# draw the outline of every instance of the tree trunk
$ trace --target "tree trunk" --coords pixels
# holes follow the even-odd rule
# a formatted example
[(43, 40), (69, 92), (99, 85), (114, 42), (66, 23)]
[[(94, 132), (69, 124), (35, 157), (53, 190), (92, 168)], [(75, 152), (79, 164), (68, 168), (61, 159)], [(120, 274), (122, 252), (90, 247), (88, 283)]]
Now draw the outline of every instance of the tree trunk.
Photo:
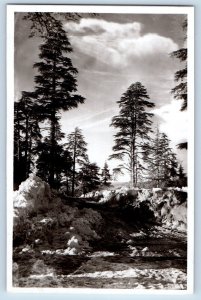
[[(56, 122), (56, 118), (55, 101), (54, 96), (52, 98), (51, 100), (52, 104), (51, 118), (51, 143), (50, 158), (51, 156), (50, 168), (49, 183), (53, 188), (54, 184), (55, 168), (55, 143), (56, 145), (55, 137), (56, 139), (55, 135), (56, 127), (55, 129)], [(56, 87), (55, 76), (53, 76), (52, 85), (53, 91), (53, 95), (54, 95), (55, 95)], [(53, 75), (56, 67), (56, 64), (54, 60), (53, 65)]]
[(28, 150), (27, 165), (27, 174), (26, 174), (28, 178), (30, 172), (31, 166), (31, 156), (32, 152), (31, 154), (32, 150), (32, 128), (30, 128), (30, 133), (28, 146)]
[(56, 114), (52, 113), (51, 126), (51, 138), (50, 155), (51, 159), (50, 164), (50, 169), (49, 182), (50, 186), (54, 186), (55, 167), (55, 115)]
[(25, 131), (25, 172), (24, 176), (25, 174), (25, 180), (28, 176), (28, 164), (27, 166), (28, 162), (28, 144), (29, 136), (28, 132), (29, 122), (29, 117), (27, 116), (26, 115)]
[(72, 182), (72, 196), (74, 196), (75, 182), (75, 171), (76, 157), (76, 150), (77, 146), (76, 135), (76, 131), (75, 134), (75, 141), (74, 146), (73, 161), (73, 167)]

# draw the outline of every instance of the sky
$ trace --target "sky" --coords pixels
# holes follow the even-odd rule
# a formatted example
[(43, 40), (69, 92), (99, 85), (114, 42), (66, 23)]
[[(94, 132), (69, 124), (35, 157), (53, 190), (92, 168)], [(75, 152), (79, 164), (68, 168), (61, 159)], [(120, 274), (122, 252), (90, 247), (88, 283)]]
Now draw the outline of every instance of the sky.
[[(82, 18), (77, 22), (67, 21), (63, 23), (74, 52), (70, 55), (74, 66), (78, 69), (77, 81), (78, 85), (78, 93), (86, 98), (85, 102), (76, 109), (62, 113), (61, 123), (63, 132), (67, 134), (73, 131), (75, 127), (81, 128), (88, 146), (88, 154), (91, 162), (96, 162), (101, 168), (111, 154), (114, 143), (113, 135), (117, 132), (110, 126), (112, 117), (118, 114), (119, 109), (117, 102), (132, 83), (139, 81), (145, 86), (151, 101), (155, 103), (155, 108), (151, 110), (154, 114), (154, 126), (158, 125), (160, 130), (166, 133), (171, 141), (171, 145), (177, 154), (186, 171), (186, 151), (177, 150), (176, 145), (180, 142), (185, 141), (187, 137), (187, 113), (180, 111), (181, 101), (175, 100), (169, 91), (175, 86), (174, 77), (174, 72), (182, 68), (177, 59), (171, 58), (169, 54), (183, 46), (184, 34), (182, 30), (182, 25), (185, 15), (121, 14), (102, 14), (92, 17), (83, 14)], [(22, 14), (18, 13), (16, 17), (15, 28), (15, 100), (19, 99), (22, 90), (33, 91), (34, 83), (33, 79), (36, 71), (32, 67), (33, 63), (38, 61), (38, 47), (41, 42), (40, 38), (28, 38), (29, 32), (29, 27), (26, 21), (22, 20)], [(119, 163), (116, 161), (108, 161), (111, 169)], [(127, 181), (129, 177), (125, 175), (123, 179)]]

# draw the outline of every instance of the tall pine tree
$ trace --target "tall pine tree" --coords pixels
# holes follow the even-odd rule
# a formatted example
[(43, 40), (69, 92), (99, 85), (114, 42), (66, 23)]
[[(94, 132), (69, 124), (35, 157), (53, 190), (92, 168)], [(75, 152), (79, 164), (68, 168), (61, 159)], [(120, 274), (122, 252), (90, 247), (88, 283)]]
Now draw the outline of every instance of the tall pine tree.
[(33, 166), (33, 162), (37, 153), (37, 145), (41, 138), (41, 135), (39, 126), (40, 116), (37, 114), (38, 110), (35, 101), (36, 100), (34, 94), (30, 92), (22, 92), (22, 96), (20, 100), (14, 103), (14, 183), (18, 185), (20, 183), (27, 178)]
[(113, 148), (114, 154), (110, 155), (110, 159), (118, 159), (123, 161), (123, 165), (122, 163), (119, 168), (128, 170), (130, 174), (132, 186), (136, 186), (138, 182), (138, 179), (140, 172), (142, 169), (141, 161), (143, 152), (143, 148), (142, 148), (144, 141), (149, 140), (150, 136), (152, 122), (151, 118), (154, 115), (146, 110), (154, 107), (154, 103), (149, 101), (149, 97), (145, 88), (140, 82), (135, 82), (137, 83), (132, 84), (117, 103), (118, 103), (120, 108), (119, 115), (113, 117), (112, 121), (111, 126), (115, 127), (118, 131), (115, 135), (115, 145)]
[(74, 131), (67, 136), (67, 141), (66, 148), (69, 152), (71, 154), (72, 160), (72, 196), (74, 196), (75, 191), (76, 179), (76, 175), (80, 172), (78, 172), (81, 167), (88, 162), (87, 148), (87, 144), (84, 139), (84, 135), (83, 137), (82, 132), (77, 126)]
[(84, 98), (76, 93), (77, 89), (77, 79), (76, 81), (77, 69), (72, 64), (71, 60), (67, 55), (73, 51), (65, 31), (59, 27), (59, 31), (50, 30), (44, 38), (44, 43), (40, 47), (40, 53), (39, 55), (40, 61), (34, 64), (34, 67), (38, 70), (38, 74), (35, 77), (35, 93), (37, 97), (40, 108), (40, 112), (44, 119), (50, 121), (50, 163), (48, 183), (54, 186), (56, 162), (55, 161), (57, 144), (56, 137), (56, 127), (58, 126), (61, 115), (61, 110), (66, 111), (77, 107), (79, 103), (84, 103)]
[[(55, 164), (54, 173), (54, 182), (52, 183), (52, 187), (57, 189), (60, 188), (62, 180), (65, 175), (66, 172), (71, 168), (71, 164), (70, 163), (72, 159), (70, 158), (70, 154), (66, 151), (64, 150), (64, 146), (61, 142), (65, 135), (61, 131), (60, 125), (58, 123), (55, 127), (55, 136), (54, 159), (54, 166)], [(38, 143), (37, 152), (38, 150), (38, 158), (36, 162), (37, 171), (37, 175), (47, 182), (49, 182), (51, 171), (52, 164), (51, 159), (52, 161), (51, 149), (52, 145), (51, 144), (51, 135), (47, 136), (42, 140)]]

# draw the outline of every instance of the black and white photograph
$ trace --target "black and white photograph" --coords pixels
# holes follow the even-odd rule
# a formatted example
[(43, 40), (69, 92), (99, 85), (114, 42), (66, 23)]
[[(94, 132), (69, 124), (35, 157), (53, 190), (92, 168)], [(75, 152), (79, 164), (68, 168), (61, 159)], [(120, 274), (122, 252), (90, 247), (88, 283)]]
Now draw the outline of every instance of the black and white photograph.
[(7, 271), (8, 289), (15, 291), (44, 289), (70, 291), (113, 291), (149, 293), (190, 293), (193, 289), (193, 277), (194, 165), (194, 115), (193, 64), (194, 39), (193, 24), (193, 7), (175, 6), (119, 6), (7, 5), (7, 108), (8, 112), (7, 137), (7, 176), (8, 266)]

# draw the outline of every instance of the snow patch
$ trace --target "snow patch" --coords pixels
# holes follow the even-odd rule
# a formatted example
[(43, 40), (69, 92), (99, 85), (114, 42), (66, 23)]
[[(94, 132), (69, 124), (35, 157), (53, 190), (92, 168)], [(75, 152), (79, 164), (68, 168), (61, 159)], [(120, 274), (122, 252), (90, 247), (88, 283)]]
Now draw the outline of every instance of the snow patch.
[(118, 271), (98, 271), (90, 273), (77, 274), (73, 274), (67, 275), (67, 277), (72, 278), (85, 278), (83, 277), (92, 278), (135, 278), (146, 277), (150, 279), (153, 278), (159, 281), (164, 280), (164, 279), (170, 283), (178, 284), (184, 282), (186, 279), (186, 274), (182, 271), (175, 268), (157, 269), (147, 269), (129, 268), (129, 269)]
[(21, 250), (20, 254), (25, 253), (33, 253), (34, 252), (32, 248), (30, 247), (32, 246), (27, 245)]
[(14, 209), (26, 208), (29, 211), (35, 210), (36, 212), (41, 207), (48, 207), (51, 197), (51, 193), (49, 185), (41, 179), (34, 174), (30, 174), (28, 178), (23, 182), (20, 185), (18, 190), (14, 192), (13, 199), (13, 203)]
[(95, 252), (92, 254), (86, 256), (93, 258), (94, 257), (106, 257), (119, 255), (114, 253), (115, 252), (102, 251), (98, 251), (96, 252)]
[(53, 223), (53, 219), (51, 218), (45, 218), (41, 220), (40, 219), (40, 223), (48, 224), (49, 223)]
[(35, 275), (37, 274), (34, 275), (30, 275), (29, 278), (32, 279), (42, 279), (48, 277), (53, 277), (56, 275), (53, 273), (49, 273), (47, 274), (39, 274)]
[(153, 193), (154, 192), (157, 192), (163, 190), (160, 188), (152, 188)]

